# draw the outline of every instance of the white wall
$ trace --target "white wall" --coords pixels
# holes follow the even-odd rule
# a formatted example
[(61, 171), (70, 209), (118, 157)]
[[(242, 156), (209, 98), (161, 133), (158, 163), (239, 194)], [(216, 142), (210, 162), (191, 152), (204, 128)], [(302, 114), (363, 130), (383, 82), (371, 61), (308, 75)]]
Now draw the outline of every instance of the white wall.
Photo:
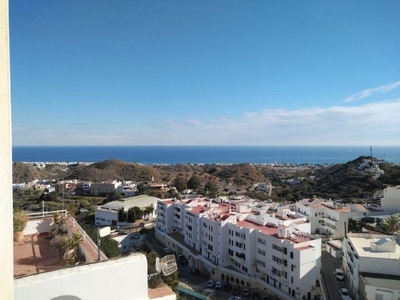
[(379, 288), (370, 285), (366, 285), (365, 288), (365, 293), (367, 297), (367, 299), (375, 299), (376, 295), (381, 295), (383, 296), (382, 300), (396, 300), (400, 299), (400, 285), (399, 288), (396, 290), (391, 290)]
[(384, 211), (387, 212), (393, 213), (400, 212), (400, 187), (389, 187), (385, 189), (384, 190), (384, 196), (381, 200), (381, 205)]
[(369, 257), (360, 257), (359, 262), (359, 272), (364, 272), (382, 274), (391, 275), (395, 275), (400, 276), (400, 260), (398, 259), (375, 258)]
[(47, 218), (45, 219), (42, 218), (38, 219), (32, 219), (28, 221), (27, 225), (24, 230), (24, 235), (29, 235), (39, 233), (50, 232), (51, 228), (52, 220), (51, 218)]
[(74, 267), (25, 277), (15, 280), (14, 290), (15, 300), (33, 299), (38, 300), (59, 300), (64, 299), (59, 297), (74, 299), (71, 296), (77, 297), (76, 300), (106, 300), (115, 299), (122, 300), (143, 299), (148, 300), (147, 271), (147, 262), (146, 257), (142, 254), (135, 254), (124, 258)]
[(0, 137), (0, 210), (2, 214), (2, 219), (0, 223), (0, 279), (1, 299), (13, 299), (13, 222), (12, 215), (13, 208), (12, 181), (11, 120), (10, 89), (10, 68), (9, 45), (9, 31), (8, 4), (8, 0), (0, 0), (0, 94), (0, 128), (1, 132)]

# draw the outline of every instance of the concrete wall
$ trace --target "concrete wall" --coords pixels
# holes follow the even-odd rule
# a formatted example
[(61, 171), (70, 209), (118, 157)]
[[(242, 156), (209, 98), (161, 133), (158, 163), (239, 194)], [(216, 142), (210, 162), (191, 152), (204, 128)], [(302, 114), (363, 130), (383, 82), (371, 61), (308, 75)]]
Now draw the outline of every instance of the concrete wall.
[(9, 44), (9, 29), (8, 4), (8, 0), (0, 0), (0, 132), (0, 176), (1, 180), (0, 185), (0, 210), (2, 214), (2, 219), (0, 223), (0, 280), (0, 298), (5, 299), (13, 299), (13, 222), (12, 213), (13, 209), (12, 178), (11, 123), (10, 81), (10, 67)]
[(384, 211), (386, 212), (393, 213), (400, 212), (400, 187), (389, 187), (385, 189), (384, 190), (384, 196), (381, 200), (381, 205)]
[(367, 257), (360, 257), (359, 262), (359, 271), (361, 272), (374, 273), (380, 274), (395, 275), (400, 276), (400, 260), (398, 259), (375, 258)]
[(32, 219), (28, 221), (27, 225), (24, 230), (24, 235), (27, 235), (39, 233), (50, 232), (51, 228), (52, 220), (51, 218), (48, 218), (44, 219)]
[(377, 299), (376, 296), (378, 295), (382, 295), (382, 300), (396, 300), (400, 299), (400, 287), (396, 290), (389, 289), (385, 289), (369, 285), (364, 286), (366, 287), (364, 292), (366, 296), (366, 299)]
[(147, 261), (145, 256), (141, 254), (136, 254), (124, 258), (74, 267), (25, 277), (15, 280), (14, 294), (16, 300), (34, 299), (37, 300), (64, 300), (69, 299), (80, 300), (108, 300), (112, 299), (125, 300), (148, 300), (147, 269)]

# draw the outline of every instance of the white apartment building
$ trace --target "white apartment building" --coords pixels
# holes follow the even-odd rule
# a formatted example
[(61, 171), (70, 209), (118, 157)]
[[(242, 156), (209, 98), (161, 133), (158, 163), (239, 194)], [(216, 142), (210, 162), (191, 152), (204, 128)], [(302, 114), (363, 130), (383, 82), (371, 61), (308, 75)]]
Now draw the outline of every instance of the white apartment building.
[(354, 299), (367, 300), (373, 299), (392, 300), (396, 300), (400, 299), (400, 247), (398, 237), (389, 235), (365, 233), (349, 233), (343, 241), (343, 267), (350, 284), (350, 291), (353, 295)]
[(120, 209), (124, 209), (124, 212), (128, 212), (129, 208), (132, 208), (136, 206), (144, 210), (147, 207), (152, 207), (154, 212), (146, 216), (147, 218), (152, 219), (156, 216), (156, 210), (158, 198), (153, 197), (145, 195), (140, 195), (140, 196), (124, 198), (115, 201), (109, 202), (103, 205), (97, 207), (95, 211), (95, 225), (98, 226), (128, 225), (129, 223), (125, 222), (121, 222), (118, 218), (118, 214)]
[(300, 216), (306, 217), (311, 225), (311, 233), (316, 234), (324, 234), (331, 235), (332, 238), (341, 238), (345, 236), (348, 219), (356, 216), (361, 217), (368, 213), (368, 211), (364, 206), (357, 204), (342, 204), (329, 200), (318, 198), (313, 198), (309, 199), (302, 199), (295, 204), (295, 211)]
[(381, 200), (381, 206), (383, 210), (387, 213), (396, 213), (400, 212), (400, 186), (397, 186), (393, 187), (388, 187), (384, 189), (383, 193), (383, 197)]
[(209, 271), (212, 278), (245, 287), (255, 288), (275, 294), (284, 299), (313, 299), (315, 287), (319, 278), (321, 261), (321, 240), (310, 234), (310, 224), (302, 217), (296, 217), (294, 212), (287, 206), (279, 207), (275, 204), (267, 204), (260, 202), (251, 202), (233, 203), (202, 198), (185, 200), (159, 200), (157, 208), (156, 237), (165, 245), (177, 253), (182, 253), (188, 258), (190, 266)]

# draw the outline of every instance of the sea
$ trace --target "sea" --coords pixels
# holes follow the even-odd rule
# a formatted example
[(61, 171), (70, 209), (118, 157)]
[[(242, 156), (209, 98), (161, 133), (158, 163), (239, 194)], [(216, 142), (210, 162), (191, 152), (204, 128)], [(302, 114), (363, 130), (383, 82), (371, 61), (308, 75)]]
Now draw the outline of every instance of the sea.
[[(142, 164), (181, 164), (185, 163), (196, 164), (230, 164), (241, 163), (264, 164), (314, 164), (319, 165), (345, 163), (361, 156), (369, 156), (371, 152), (371, 147), (365, 146), (13, 146), (12, 153), (14, 162), (65, 162), (69, 163), (78, 162), (86, 163), (95, 162), (111, 159), (116, 159), (128, 162), (134, 162)], [(372, 147), (372, 155), (378, 159), (400, 164), (400, 146)]]

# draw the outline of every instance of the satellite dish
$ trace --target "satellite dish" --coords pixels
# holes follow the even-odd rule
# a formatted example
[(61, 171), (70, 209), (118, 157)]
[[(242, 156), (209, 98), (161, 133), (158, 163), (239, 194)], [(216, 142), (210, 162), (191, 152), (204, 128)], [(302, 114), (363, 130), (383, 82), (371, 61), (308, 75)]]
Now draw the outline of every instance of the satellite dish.
[[(172, 254), (170, 255), (164, 256), (160, 261), (158, 266), (165, 277), (173, 273), (178, 269), (175, 257), (176, 256)], [(156, 261), (156, 269), (157, 267), (157, 259)]]
[(178, 269), (175, 257), (176, 256), (172, 254), (170, 255), (165, 256), (160, 260), (157, 256), (156, 261), (156, 266), (155, 264), (156, 272), (157, 273), (149, 274), (148, 277), (148, 281), (152, 277), (161, 273), (162, 272), (164, 276), (166, 276), (170, 275), (176, 271)]

